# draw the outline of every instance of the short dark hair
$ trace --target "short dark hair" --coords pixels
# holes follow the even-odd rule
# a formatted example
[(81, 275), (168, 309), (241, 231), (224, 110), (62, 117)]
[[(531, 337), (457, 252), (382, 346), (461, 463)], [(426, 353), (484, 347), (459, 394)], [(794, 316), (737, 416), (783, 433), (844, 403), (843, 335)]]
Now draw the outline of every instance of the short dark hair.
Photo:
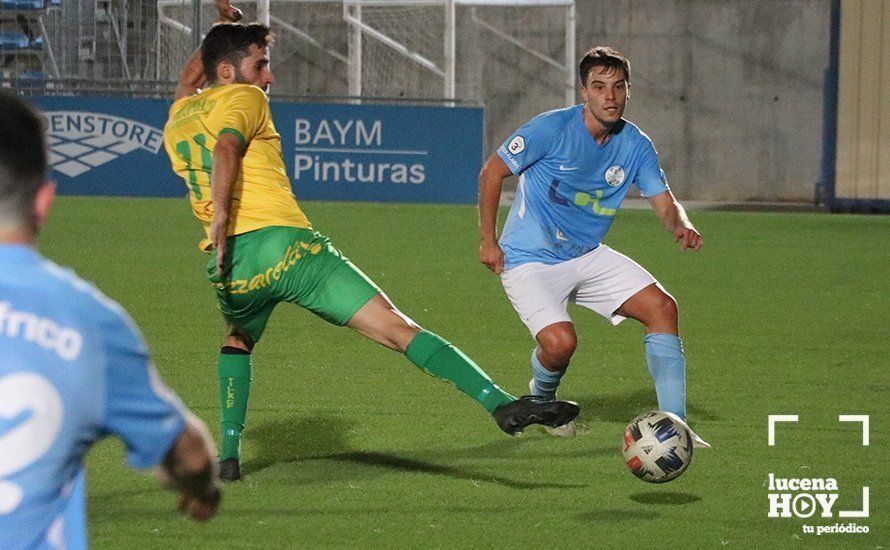
[(630, 62), (625, 56), (615, 49), (608, 46), (598, 46), (588, 50), (579, 63), (579, 73), (582, 87), (586, 85), (589, 72), (595, 67), (602, 67), (613, 70), (621, 69), (624, 73), (626, 82), (630, 82)]
[(216, 81), (216, 69), (218, 64), (223, 61), (227, 61), (237, 67), (243, 58), (249, 54), (250, 45), (254, 44), (263, 48), (271, 45), (275, 38), (268, 26), (258, 23), (245, 24), (237, 23), (221, 23), (213, 26), (204, 39), (201, 45), (201, 60), (204, 74), (207, 80), (212, 83)]
[(0, 220), (17, 225), (30, 225), (32, 221), (34, 203), (38, 190), (45, 179), (47, 164), (44, 121), (42, 116), (21, 99), (4, 92), (0, 92), (0, 171)]

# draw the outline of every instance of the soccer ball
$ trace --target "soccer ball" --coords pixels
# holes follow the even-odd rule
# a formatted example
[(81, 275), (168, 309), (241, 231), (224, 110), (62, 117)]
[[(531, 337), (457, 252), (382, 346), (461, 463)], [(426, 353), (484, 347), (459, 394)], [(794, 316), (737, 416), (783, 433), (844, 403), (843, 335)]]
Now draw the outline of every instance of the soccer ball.
[(654, 483), (663, 483), (676, 479), (686, 470), (692, 459), (693, 447), (689, 429), (684, 421), (674, 414), (661, 411), (650, 411), (641, 414), (631, 421), (625, 431), (622, 452), (626, 464), (633, 474), (644, 481)]

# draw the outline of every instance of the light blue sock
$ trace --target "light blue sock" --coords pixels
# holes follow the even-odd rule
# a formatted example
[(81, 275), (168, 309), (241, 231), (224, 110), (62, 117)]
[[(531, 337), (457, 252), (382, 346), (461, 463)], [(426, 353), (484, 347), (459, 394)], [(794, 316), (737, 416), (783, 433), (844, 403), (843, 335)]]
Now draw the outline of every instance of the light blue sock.
[(555, 372), (547, 370), (541, 363), (537, 355), (537, 347), (532, 352), (531, 357), (531, 361), (534, 379), (534, 386), (531, 394), (549, 399), (555, 399), (556, 391), (565, 372), (566, 371)]
[(686, 414), (686, 405), (685, 360), (680, 338), (674, 334), (652, 333), (645, 336), (645, 343), (647, 364), (655, 385), (659, 408), (664, 411), (674, 413), (685, 420)]

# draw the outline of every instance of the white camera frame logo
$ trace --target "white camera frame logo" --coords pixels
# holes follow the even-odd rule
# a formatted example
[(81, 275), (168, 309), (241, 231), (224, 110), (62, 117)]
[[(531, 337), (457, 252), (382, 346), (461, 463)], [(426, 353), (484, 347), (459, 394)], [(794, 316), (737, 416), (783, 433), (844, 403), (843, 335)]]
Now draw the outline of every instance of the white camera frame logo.
[[(822, 518), (834, 517), (832, 509), (838, 497), (838, 487), (835, 478), (791, 479), (778, 478), (772, 473), (769, 473), (769, 499), (770, 507), (768, 518), (810, 518), (819, 511)], [(776, 446), (776, 424), (781, 423), (798, 423), (799, 415), (768, 415), (768, 446), (772, 447)], [(860, 510), (840, 510), (837, 515), (841, 518), (869, 518), (869, 486), (862, 486), (862, 506)], [(869, 446), (869, 415), (838, 415), (838, 422), (843, 423), (857, 422), (862, 424), (862, 446)]]

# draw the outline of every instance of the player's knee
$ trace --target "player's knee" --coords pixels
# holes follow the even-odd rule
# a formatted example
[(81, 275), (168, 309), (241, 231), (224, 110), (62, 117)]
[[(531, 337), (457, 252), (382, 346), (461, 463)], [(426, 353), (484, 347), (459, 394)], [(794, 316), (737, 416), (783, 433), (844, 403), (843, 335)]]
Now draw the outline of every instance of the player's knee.
[(408, 325), (404, 323), (393, 322), (379, 327), (379, 331), (374, 334), (368, 334), (371, 338), (387, 348), (404, 353), (407, 349), (409, 344), (421, 329), (415, 325)]
[(657, 318), (660, 324), (676, 326), (678, 322), (678, 307), (676, 302), (673, 297), (666, 293), (660, 293), (660, 294), (653, 307)]
[(219, 352), (222, 355), (250, 355), (251, 351), (242, 347), (233, 346), (227, 345), (222, 345)]
[(252, 340), (248, 337), (239, 333), (230, 333), (225, 339), (220, 353), (228, 353), (235, 354), (240, 353), (249, 354), (252, 352), (253, 344)]
[(569, 329), (552, 329), (543, 331), (538, 336), (538, 343), (545, 355), (552, 360), (558, 363), (567, 363), (575, 351), (577, 344), (577, 338), (573, 330)]

